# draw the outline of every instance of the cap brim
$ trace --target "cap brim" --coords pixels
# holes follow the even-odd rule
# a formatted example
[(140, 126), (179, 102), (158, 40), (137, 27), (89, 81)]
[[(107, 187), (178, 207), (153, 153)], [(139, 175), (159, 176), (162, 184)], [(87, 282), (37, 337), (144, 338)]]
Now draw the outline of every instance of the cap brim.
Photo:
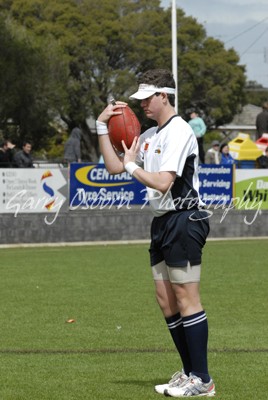
[(129, 96), (130, 99), (134, 99), (141, 100), (148, 98), (153, 95), (153, 94), (157, 92), (155, 91), (151, 91), (145, 90), (147, 91), (142, 90), (138, 90), (138, 91), (133, 94), (134, 95)]

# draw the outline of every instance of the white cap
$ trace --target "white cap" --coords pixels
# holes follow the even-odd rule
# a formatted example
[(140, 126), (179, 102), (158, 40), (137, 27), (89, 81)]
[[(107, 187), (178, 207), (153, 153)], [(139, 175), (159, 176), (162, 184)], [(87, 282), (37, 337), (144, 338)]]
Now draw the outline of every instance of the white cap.
[(154, 85), (144, 84), (140, 84), (137, 92), (130, 96), (131, 99), (135, 99), (142, 100), (147, 98), (151, 96), (156, 93), (163, 93), (173, 94), (175, 95), (176, 90), (175, 88), (165, 87), (157, 87)]

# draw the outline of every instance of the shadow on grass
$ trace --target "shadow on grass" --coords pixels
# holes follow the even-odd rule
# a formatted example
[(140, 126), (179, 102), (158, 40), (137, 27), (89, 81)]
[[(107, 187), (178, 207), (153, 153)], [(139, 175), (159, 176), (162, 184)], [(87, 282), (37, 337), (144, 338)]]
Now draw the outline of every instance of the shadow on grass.
[(155, 385), (167, 383), (168, 380), (167, 378), (167, 381), (163, 381), (163, 377), (162, 377), (158, 380), (141, 380), (117, 380), (111, 381), (111, 383), (116, 384), (123, 385), (121, 386), (128, 385), (133, 385), (141, 387), (151, 387), (152, 389), (152, 391), (154, 391), (154, 387)]

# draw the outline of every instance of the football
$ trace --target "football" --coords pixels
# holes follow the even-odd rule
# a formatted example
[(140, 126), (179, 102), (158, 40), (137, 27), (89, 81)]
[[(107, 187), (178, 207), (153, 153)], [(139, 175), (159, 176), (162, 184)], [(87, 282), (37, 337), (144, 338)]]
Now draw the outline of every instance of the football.
[(121, 141), (123, 140), (128, 148), (130, 147), (132, 143), (134, 138), (140, 136), (141, 127), (138, 119), (135, 114), (129, 106), (121, 107), (123, 108), (118, 107), (118, 111), (122, 111), (122, 114), (115, 115), (110, 118), (108, 123), (108, 127), (109, 137), (112, 144), (119, 152), (123, 153), (124, 151)]

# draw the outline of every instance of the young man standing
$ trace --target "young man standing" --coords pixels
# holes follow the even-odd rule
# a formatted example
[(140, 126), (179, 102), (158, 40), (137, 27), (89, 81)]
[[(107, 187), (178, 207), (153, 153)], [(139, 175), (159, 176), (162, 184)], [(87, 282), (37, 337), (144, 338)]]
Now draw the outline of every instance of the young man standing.
[(28, 141), (26, 141), (23, 143), (22, 150), (15, 154), (14, 159), (14, 166), (20, 168), (34, 168), (33, 161), (31, 154), (32, 146)]
[(139, 80), (139, 89), (130, 98), (139, 100), (147, 117), (156, 121), (158, 125), (145, 131), (139, 140), (135, 138), (129, 150), (123, 143), (125, 152), (122, 158), (117, 155), (109, 141), (107, 125), (109, 118), (120, 113), (117, 106), (124, 107), (127, 103), (120, 102), (108, 105), (97, 119), (97, 131), (99, 136), (100, 150), (103, 155), (106, 167), (111, 174), (116, 174), (126, 170), (147, 187), (147, 193), (154, 216), (151, 228), (150, 258), (157, 300), (165, 318), (167, 326), (182, 360), (183, 370), (174, 374), (169, 383), (155, 386), (156, 392), (174, 397), (205, 396), (212, 397), (215, 393), (215, 386), (208, 372), (207, 357), (208, 326), (206, 314), (201, 304), (199, 290), (202, 250), (209, 232), (207, 214), (199, 197), (198, 164), (198, 147), (196, 138), (190, 126), (174, 111), (175, 91), (175, 83), (172, 75), (168, 70), (159, 69), (147, 71)]

